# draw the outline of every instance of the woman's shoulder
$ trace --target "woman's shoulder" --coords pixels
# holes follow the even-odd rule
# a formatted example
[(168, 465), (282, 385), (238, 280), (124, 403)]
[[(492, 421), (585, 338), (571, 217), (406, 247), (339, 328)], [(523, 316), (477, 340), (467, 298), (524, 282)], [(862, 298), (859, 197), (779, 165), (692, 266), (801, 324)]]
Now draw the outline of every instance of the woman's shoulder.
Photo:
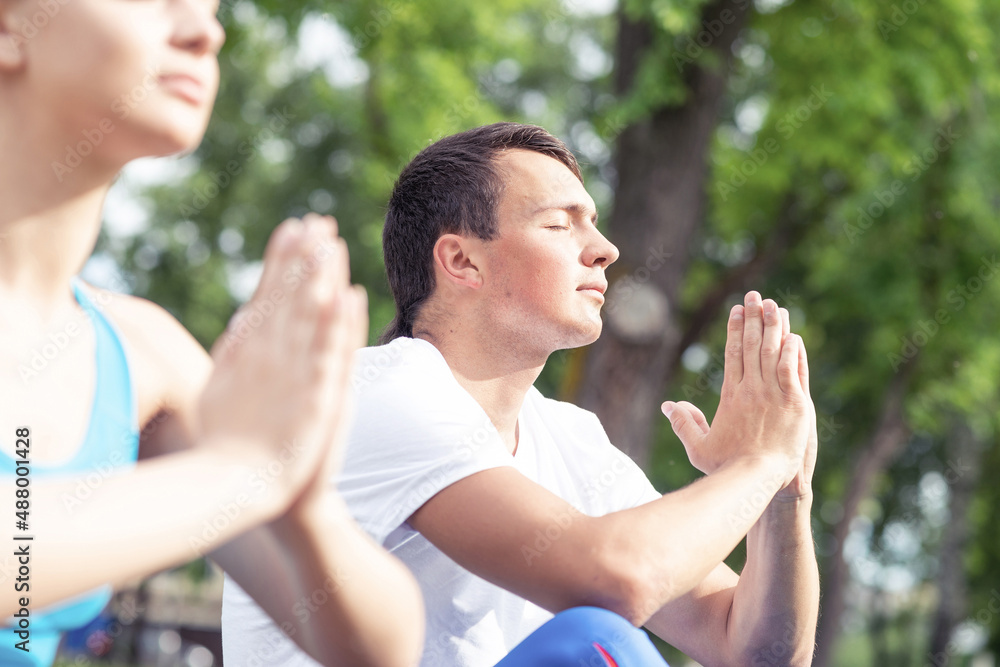
[(172, 314), (162, 307), (144, 298), (110, 291), (86, 285), (89, 294), (97, 306), (120, 333), (129, 361), (130, 370), (139, 400), (140, 423), (144, 423), (164, 410), (170, 411), (184, 405), (188, 405), (197, 397), (212, 371), (211, 358), (197, 341)]

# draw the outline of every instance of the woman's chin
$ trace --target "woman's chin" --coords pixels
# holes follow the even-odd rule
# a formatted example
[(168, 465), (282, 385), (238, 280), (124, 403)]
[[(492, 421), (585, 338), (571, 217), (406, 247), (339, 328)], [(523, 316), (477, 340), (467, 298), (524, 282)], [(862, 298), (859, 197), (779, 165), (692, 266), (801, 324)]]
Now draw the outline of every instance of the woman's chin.
[(200, 128), (185, 131), (177, 130), (156, 135), (156, 140), (149, 143), (145, 148), (144, 154), (136, 157), (168, 157), (186, 154), (190, 153), (197, 149), (204, 137), (204, 130)]

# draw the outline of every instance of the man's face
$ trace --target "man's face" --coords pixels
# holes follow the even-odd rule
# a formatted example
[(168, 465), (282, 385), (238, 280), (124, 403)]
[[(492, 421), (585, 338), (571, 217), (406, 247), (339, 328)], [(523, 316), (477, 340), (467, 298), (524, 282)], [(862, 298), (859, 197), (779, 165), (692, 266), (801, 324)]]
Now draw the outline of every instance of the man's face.
[(573, 173), (558, 160), (528, 150), (511, 150), (497, 160), (506, 186), (498, 208), (499, 238), (484, 245), (488, 264), (483, 269), (490, 320), (496, 322), (499, 333), (510, 333), (527, 346), (544, 348), (545, 352), (582, 346), (594, 342), (602, 330), (600, 311), (607, 285), (604, 270), (618, 258), (619, 252), (596, 228), (597, 212), (593, 200)]

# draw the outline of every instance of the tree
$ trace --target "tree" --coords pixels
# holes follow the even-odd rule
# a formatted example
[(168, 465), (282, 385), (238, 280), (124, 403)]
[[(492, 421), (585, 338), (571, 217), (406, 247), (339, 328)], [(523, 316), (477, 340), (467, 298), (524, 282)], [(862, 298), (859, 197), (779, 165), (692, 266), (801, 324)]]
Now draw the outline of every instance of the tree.
[[(453, 0), (289, 2), (243, 0), (222, 6), (230, 38), (222, 55), (223, 87), (207, 139), (195, 155), (178, 163), (170, 183), (143, 191), (149, 225), (134, 236), (104, 235), (101, 248), (124, 269), (133, 291), (166, 305), (207, 347), (221, 330), (253, 276), (268, 233), (283, 218), (312, 210), (335, 213), (350, 245), (354, 275), (371, 293), (373, 334), (393, 317), (381, 263), (380, 234), (385, 201), (401, 166), (432, 139), (479, 124), (505, 119), (536, 121), (566, 139), (581, 158), (605, 227), (623, 255), (612, 269), (604, 337), (590, 349), (555, 356), (539, 384), (597, 411), (613, 441), (645, 465), (664, 490), (694, 478), (656, 406), (664, 398), (692, 400), (710, 416), (718, 397), (725, 312), (748, 288), (758, 289), (788, 308), (810, 351), (813, 391), (820, 417), (821, 458), (816, 474), (815, 530), (824, 572), (824, 614), (818, 665), (833, 664), (848, 585), (880, 589), (861, 570), (881, 573), (903, 565), (883, 542), (898, 529), (919, 539), (921, 560), (908, 566), (913, 583), (954, 590), (958, 566), (970, 582), (968, 612), (956, 604), (939, 626), (952, 627), (967, 614), (989, 628), (992, 650), (1000, 650), (1000, 614), (990, 612), (1000, 551), (989, 513), (1000, 500), (995, 485), (979, 483), (968, 495), (969, 548), (956, 559), (957, 544), (906, 505), (923, 479), (948, 473), (956, 429), (966, 422), (982, 444), (982, 480), (1000, 472), (996, 420), (1000, 371), (996, 309), (1000, 288), (990, 272), (998, 242), (996, 173), (1000, 173), (999, 64), (992, 45), (1000, 28), (1000, 7), (985, 0), (902, 1), (887, 5), (873, 0), (713, 0), (622, 0), (616, 15), (587, 14), (578, 0)], [(302, 40), (326, 47), (323, 58), (311, 60), (299, 52)], [(912, 612), (930, 630), (931, 619), (913, 595)], [(864, 555), (844, 559), (844, 544), (864, 543)]]

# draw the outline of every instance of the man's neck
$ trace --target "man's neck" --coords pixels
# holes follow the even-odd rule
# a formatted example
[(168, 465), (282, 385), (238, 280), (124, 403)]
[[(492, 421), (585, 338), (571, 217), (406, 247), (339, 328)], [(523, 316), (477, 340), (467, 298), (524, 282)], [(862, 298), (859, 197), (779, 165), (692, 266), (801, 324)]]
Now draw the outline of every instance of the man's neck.
[(444, 357), (457, 381), (482, 407), (500, 434), (512, 455), (516, 453), (519, 433), (518, 417), (526, 395), (542, 370), (547, 356), (539, 354), (526, 355), (523, 348), (519, 350), (513, 345), (505, 344), (489, 336), (466, 330), (461, 325), (438, 327), (433, 331), (414, 326), (415, 336), (433, 344)]

